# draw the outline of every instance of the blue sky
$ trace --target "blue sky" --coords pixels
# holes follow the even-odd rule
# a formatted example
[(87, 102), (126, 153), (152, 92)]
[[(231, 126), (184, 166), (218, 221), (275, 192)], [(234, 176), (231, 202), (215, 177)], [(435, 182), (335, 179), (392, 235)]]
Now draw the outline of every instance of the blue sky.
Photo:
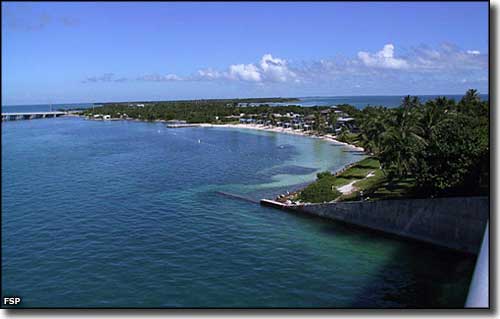
[(2, 9), (2, 104), (66, 103), (77, 102), (274, 96), (446, 94), (462, 93), (469, 88), (476, 88), (486, 94), (488, 89), (488, 2), (440, 2), (362, 3), (358, 2), (260, 3), (135, 3), (131, 2), (93, 3), (3, 3)]

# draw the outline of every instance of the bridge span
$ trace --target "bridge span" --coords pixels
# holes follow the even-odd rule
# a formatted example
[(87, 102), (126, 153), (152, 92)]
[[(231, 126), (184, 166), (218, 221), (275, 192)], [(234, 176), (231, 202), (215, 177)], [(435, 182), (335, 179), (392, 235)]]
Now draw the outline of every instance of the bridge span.
[(62, 116), (68, 114), (68, 112), (58, 111), (48, 111), (44, 112), (16, 112), (2, 113), (2, 121), (17, 120), (27, 120), (41, 118), (53, 118)]

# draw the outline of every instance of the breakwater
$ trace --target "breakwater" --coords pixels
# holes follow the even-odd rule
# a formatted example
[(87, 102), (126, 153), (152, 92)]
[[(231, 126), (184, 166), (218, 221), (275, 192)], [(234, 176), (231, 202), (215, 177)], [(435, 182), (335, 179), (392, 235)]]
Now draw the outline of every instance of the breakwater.
[[(479, 249), (486, 225), (489, 218), (489, 197), (457, 197), (455, 198), (416, 199), (346, 202), (300, 205), (287, 205), (281, 208), (318, 216), (406, 238), (416, 240), (467, 253), (477, 254)], [(265, 205), (268, 203), (260, 202)]]

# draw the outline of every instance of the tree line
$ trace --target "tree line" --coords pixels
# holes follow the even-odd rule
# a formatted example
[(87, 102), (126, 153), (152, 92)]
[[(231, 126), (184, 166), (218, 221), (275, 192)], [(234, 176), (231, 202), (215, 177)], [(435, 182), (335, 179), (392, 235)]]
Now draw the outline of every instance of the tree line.
[(417, 97), (406, 96), (399, 108), (367, 107), (361, 110), (351, 109), (349, 113), (356, 118), (359, 128), (358, 143), (367, 151), (379, 159), (382, 168), (390, 180), (410, 177), (414, 178), (418, 191), (433, 196), (460, 194), (478, 195), (487, 194), (489, 183), (489, 102), (481, 100), (476, 90), (469, 90), (459, 102), (442, 97), (422, 103)]
[[(227, 117), (239, 115), (242, 113), (249, 115), (254, 114), (260, 117), (268, 118), (272, 118), (272, 114), (277, 113), (284, 114), (288, 112), (299, 113), (305, 115), (314, 114), (329, 107), (302, 107), (297, 105), (275, 106), (264, 104), (253, 106), (240, 106), (239, 103), (257, 103), (260, 99), (236, 100), (204, 100), (182, 101), (150, 102), (141, 103), (145, 106), (136, 106), (140, 103), (108, 103), (98, 107), (86, 109), (83, 115), (90, 116), (94, 114), (108, 114), (114, 118), (118, 118), (125, 114), (131, 118), (140, 119), (149, 121), (162, 120), (185, 120), (190, 123), (213, 123), (234, 121), (236, 119)], [(267, 102), (276, 102), (272, 101), (267, 100)]]

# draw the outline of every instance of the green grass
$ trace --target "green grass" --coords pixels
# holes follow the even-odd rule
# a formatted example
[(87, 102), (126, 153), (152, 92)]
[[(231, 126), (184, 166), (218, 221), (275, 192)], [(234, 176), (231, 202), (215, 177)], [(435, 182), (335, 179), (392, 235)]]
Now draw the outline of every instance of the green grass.
[(377, 170), (372, 177), (360, 181), (354, 184), (357, 189), (356, 191), (350, 194), (340, 196), (338, 200), (341, 201), (350, 201), (361, 200), (361, 190), (363, 193), (363, 199), (368, 200), (379, 200), (401, 198), (405, 198), (418, 197), (417, 193), (415, 190), (415, 180), (412, 178), (405, 178), (389, 181), (382, 170)]
[(347, 184), (355, 180), (360, 180), (366, 177), (367, 174), (375, 170), (379, 169), (380, 165), (378, 160), (374, 158), (366, 158), (357, 163), (337, 176), (326, 173), (322, 173), (318, 174), (318, 179), (313, 183), (309, 185), (300, 192), (298, 199), (302, 201), (315, 203), (322, 202), (328, 202), (339, 198), (342, 194), (336, 189), (339, 187)]
[(319, 203), (324, 202), (328, 202), (334, 200), (342, 194), (336, 189), (335, 184), (335, 177), (331, 176), (325, 176), (318, 179), (313, 183), (309, 185), (300, 192), (298, 199), (304, 202)]
[[(313, 183), (304, 188), (298, 195), (298, 199), (304, 202), (318, 203), (325, 202), (329, 202), (334, 200), (341, 201), (353, 201), (361, 199), (361, 191), (364, 199), (377, 200), (393, 198), (414, 197), (415, 182), (413, 178), (408, 178), (390, 181), (381, 169), (379, 161), (373, 157), (369, 157), (360, 161), (337, 176), (334, 176), (326, 172), (318, 174), (318, 179)], [(349, 194), (343, 195), (336, 189), (353, 181), (358, 181), (353, 184), (356, 190)], [(368, 178), (365, 177), (371, 172), (375, 175)]]

